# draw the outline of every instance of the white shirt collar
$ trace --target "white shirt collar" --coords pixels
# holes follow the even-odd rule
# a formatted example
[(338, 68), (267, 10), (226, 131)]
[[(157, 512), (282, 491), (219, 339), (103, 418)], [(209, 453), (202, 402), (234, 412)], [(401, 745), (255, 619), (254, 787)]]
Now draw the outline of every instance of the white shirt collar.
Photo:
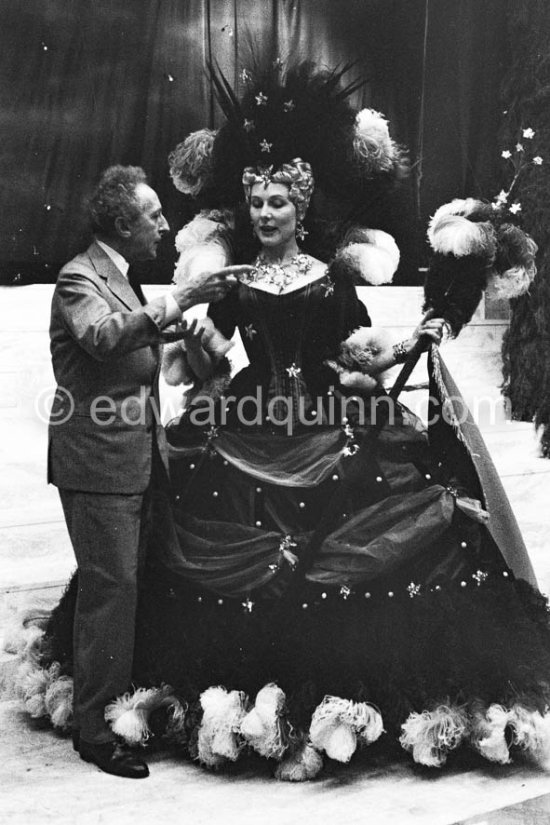
[(102, 241), (97, 239), (96, 240), (97, 243), (111, 259), (117, 268), (125, 278), (128, 276), (129, 262), (118, 252)]

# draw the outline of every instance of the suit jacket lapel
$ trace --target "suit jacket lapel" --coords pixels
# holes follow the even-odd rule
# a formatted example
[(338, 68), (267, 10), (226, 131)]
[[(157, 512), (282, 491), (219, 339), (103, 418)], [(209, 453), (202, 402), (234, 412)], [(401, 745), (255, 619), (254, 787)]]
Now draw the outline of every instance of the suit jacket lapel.
[(127, 307), (131, 310), (137, 309), (142, 306), (136, 294), (126, 278), (118, 269), (112, 260), (100, 246), (94, 242), (89, 249), (90, 258), (98, 274), (105, 282), (110, 291)]

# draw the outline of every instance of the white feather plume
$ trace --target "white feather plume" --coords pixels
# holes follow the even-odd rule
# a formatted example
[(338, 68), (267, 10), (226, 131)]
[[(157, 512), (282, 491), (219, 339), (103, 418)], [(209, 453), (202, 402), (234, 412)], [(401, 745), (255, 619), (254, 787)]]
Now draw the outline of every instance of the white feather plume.
[(538, 711), (531, 711), (520, 705), (516, 704), (510, 709), (509, 724), (512, 734), (512, 743), (524, 750), (532, 760), (545, 770), (550, 769), (550, 712), (542, 714)]
[(240, 734), (241, 723), (246, 711), (246, 697), (242, 692), (236, 691), (227, 692), (224, 687), (210, 687), (200, 695), (200, 701), (203, 711), (203, 715), (198, 734), (198, 742), (197, 759), (208, 767), (217, 767), (227, 760), (236, 761), (244, 746), (244, 741)]
[(16, 672), (15, 683), (17, 694), (23, 700), (25, 709), (33, 718), (47, 717), (48, 713), (46, 706), (46, 694), (51, 685), (59, 678), (60, 666), (58, 662), (54, 662), (49, 668), (44, 668), (34, 665), (32, 661), (23, 661)]
[(249, 745), (261, 755), (267, 758), (281, 759), (287, 747), (283, 734), (282, 715), (287, 701), (284, 693), (275, 683), (269, 683), (260, 690), (257, 694), (254, 707), (244, 716), (241, 722), (241, 733)]
[(44, 701), (46, 712), (49, 717), (54, 728), (67, 732), (70, 730), (73, 714), (73, 679), (68, 676), (61, 676), (50, 684), (45, 693)]
[(399, 264), (400, 256), (399, 248), (391, 235), (380, 230), (370, 230), (365, 230), (366, 238), (364, 242), (352, 242), (342, 248), (338, 254), (344, 262), (358, 272), (365, 282), (377, 286), (391, 282)]
[(151, 735), (148, 722), (150, 715), (155, 709), (168, 706), (175, 701), (171, 687), (166, 685), (159, 688), (138, 688), (132, 693), (128, 692), (118, 697), (106, 706), (104, 715), (105, 719), (111, 726), (114, 733), (119, 736), (130, 745), (144, 745)]
[(475, 710), (472, 716), (472, 724), (470, 736), (470, 742), (477, 751), (488, 760), (500, 764), (507, 764), (511, 761), (505, 733), (511, 719), (510, 711), (498, 704), (493, 704), (485, 709)]
[(488, 221), (478, 222), (469, 220), (469, 216), (482, 206), (480, 202), (472, 198), (456, 199), (439, 207), (430, 221), (428, 231), (428, 238), (433, 250), (444, 255), (451, 254), (457, 257), (471, 255), (493, 257), (496, 249), (495, 233), (493, 225)]
[(491, 290), (494, 297), (498, 299), (510, 300), (518, 297), (528, 292), (536, 274), (536, 267), (526, 267), (519, 265), (507, 270), (501, 274), (496, 272), (491, 275), (488, 281), (488, 285)]
[(464, 710), (456, 706), (440, 705), (432, 711), (425, 711), (421, 713), (411, 713), (402, 726), (402, 733), (399, 740), (403, 748), (412, 753), (415, 762), (431, 767), (440, 767), (445, 764), (448, 752), (456, 748), (463, 740), (467, 731), (468, 721)]
[(353, 143), (355, 153), (369, 172), (383, 172), (391, 170), (399, 155), (399, 149), (390, 136), (387, 119), (379, 112), (370, 108), (364, 108), (356, 115), (355, 131)]
[(358, 743), (358, 735), (365, 745), (378, 739), (383, 731), (382, 719), (377, 709), (367, 703), (359, 703), (333, 696), (325, 696), (322, 702), (315, 710), (313, 714), (309, 733), (312, 744), (320, 751), (325, 751), (330, 758), (343, 762), (348, 762), (355, 751)]

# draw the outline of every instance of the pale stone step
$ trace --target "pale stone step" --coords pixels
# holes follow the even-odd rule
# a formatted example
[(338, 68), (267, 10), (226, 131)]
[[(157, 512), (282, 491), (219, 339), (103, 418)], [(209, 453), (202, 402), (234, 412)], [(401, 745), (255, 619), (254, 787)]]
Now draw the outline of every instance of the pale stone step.
[(30, 586), (43, 582), (60, 581), (66, 580), (75, 566), (74, 557), (64, 520), (48, 524), (29, 524), (0, 529), (0, 556), (2, 568), (0, 579), (0, 588), (5, 589), (23, 585)]

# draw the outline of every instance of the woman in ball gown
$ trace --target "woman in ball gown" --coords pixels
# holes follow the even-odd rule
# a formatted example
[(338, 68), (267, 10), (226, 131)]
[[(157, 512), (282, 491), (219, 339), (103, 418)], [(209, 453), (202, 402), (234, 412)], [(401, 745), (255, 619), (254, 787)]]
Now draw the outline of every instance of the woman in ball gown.
[[(374, 451), (365, 444), (380, 412), (373, 399), (386, 399), (378, 375), (404, 358), (419, 338), (427, 347), (441, 341), (442, 319), (423, 320), (408, 340), (392, 345), (375, 329), (347, 274), (300, 251), (297, 236), (314, 186), (309, 164), (296, 159), (267, 174), (264, 168), (246, 168), (243, 180), (252, 226), (261, 248), (250, 270), (226, 299), (210, 308), (207, 321), (193, 326), (167, 356), (173, 381), (179, 359), (186, 381), (196, 383), (181, 419), (169, 426), (176, 525), (172, 553), (159, 560), (150, 594), (143, 604), (137, 669), (149, 685), (169, 682), (193, 711), (186, 741), (192, 755), (209, 766), (234, 758), (248, 745), (278, 761), (277, 776), (287, 779), (309, 778), (319, 770), (321, 753), (346, 762), (357, 746), (376, 740), (384, 729), (425, 765), (443, 765), (448, 753), (467, 741), (491, 760), (508, 761), (513, 744), (542, 754), (550, 660), (544, 603), (533, 588), (513, 575), (532, 577), (515, 524), (479, 445), (472, 445), (474, 425), (458, 430), (441, 415), (428, 433), (415, 416), (399, 403), (391, 408), (391, 422), (380, 431)], [(238, 328), (250, 363), (229, 381), (226, 372), (227, 343)], [(432, 352), (433, 396), (441, 401), (450, 393), (436, 349)], [(323, 516), (330, 514), (314, 556), (309, 549)], [(485, 467), (485, 490), (471, 459), (474, 452)], [(224, 231), (221, 225), (210, 238), (223, 255)], [(487, 528), (493, 502), (498, 502), (496, 533)]]

